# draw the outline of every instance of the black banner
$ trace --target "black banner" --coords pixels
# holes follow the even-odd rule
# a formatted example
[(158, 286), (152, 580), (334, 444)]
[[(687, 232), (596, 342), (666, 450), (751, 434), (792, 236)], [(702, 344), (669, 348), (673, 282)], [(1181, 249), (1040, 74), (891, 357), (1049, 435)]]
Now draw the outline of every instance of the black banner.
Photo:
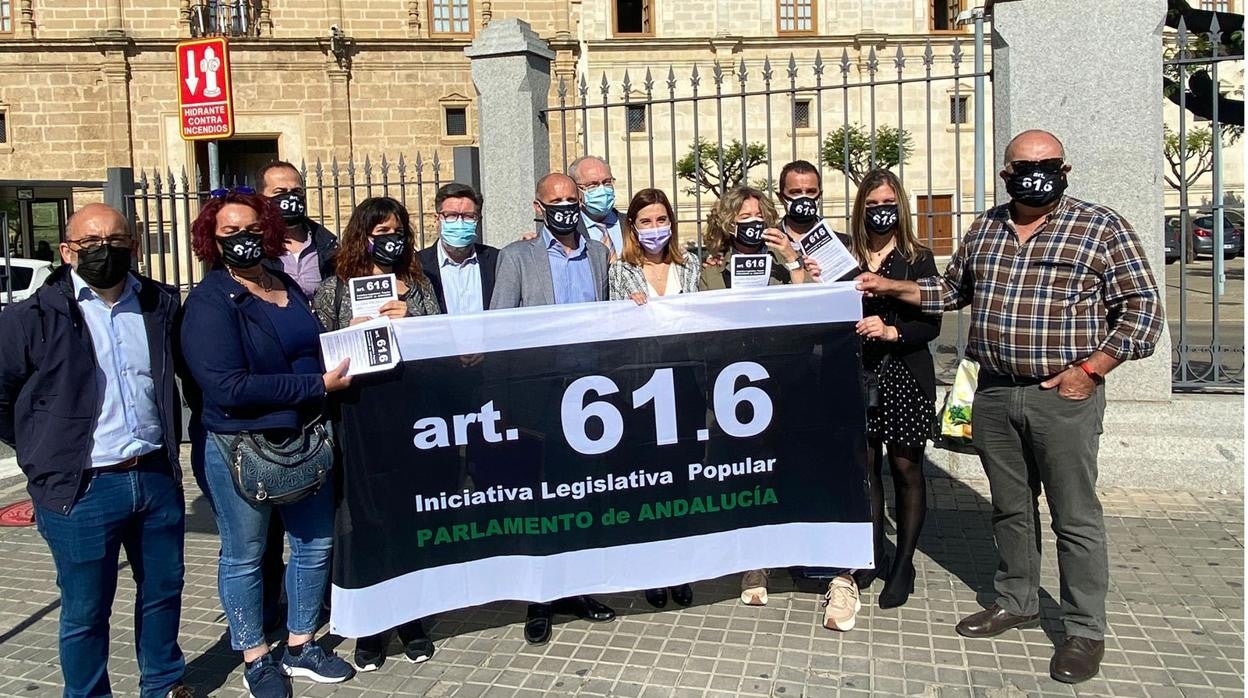
[[(843, 291), (834, 297), (842, 319), (767, 326), (775, 314), (744, 299), (775, 297), (776, 290), (738, 293), (745, 317), (713, 331), (679, 332), (679, 317), (726, 302), (727, 298), (668, 303), (643, 330), (601, 341), (560, 341), (612, 333), (594, 324), (553, 326), (540, 346), (494, 349), (484, 337), (479, 352), (406, 361), (390, 373), (359, 377), (341, 407), (343, 485), (334, 555), (334, 628), (349, 636), (371, 633), (429, 613), (504, 598), (547, 600), (577, 593), (648, 588), (758, 567), (804, 564), (854, 567), (870, 564), (870, 530), (865, 468), (865, 423), (855, 311)], [(396, 324), (403, 356), (419, 355), (420, 336), (417, 319)], [(523, 312), (531, 333), (544, 315), (579, 313), (592, 320), (592, 304)], [(511, 312), (439, 320), (443, 323), (510, 323)], [(748, 314), (762, 310), (758, 326), (749, 326)], [(822, 297), (808, 293), (791, 296), (795, 302)]]

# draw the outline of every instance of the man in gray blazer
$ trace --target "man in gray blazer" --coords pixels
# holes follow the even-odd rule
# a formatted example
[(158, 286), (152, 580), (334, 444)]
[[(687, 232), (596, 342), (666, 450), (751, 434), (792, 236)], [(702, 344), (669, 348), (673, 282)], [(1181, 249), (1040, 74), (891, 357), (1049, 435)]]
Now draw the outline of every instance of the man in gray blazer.
[(607, 282), (608, 250), (603, 244), (589, 239), (580, 232), (582, 215), (579, 189), (569, 176), (552, 172), (538, 182), (534, 210), (543, 223), (540, 234), (531, 239), (512, 242), (499, 252), (494, 290), (490, 304), (491, 309), (509, 308), (608, 300)]
[[(540, 234), (536, 238), (514, 241), (499, 251), (494, 289), (489, 309), (499, 309), (608, 300), (607, 270), (609, 253), (607, 247), (581, 233), (581, 208), (580, 191), (571, 177), (557, 172), (544, 176), (538, 183), (533, 209), (543, 222)], [(557, 608), (591, 621), (602, 622), (612, 620), (616, 615), (612, 609), (588, 596), (560, 600), (554, 604), (530, 604), (524, 631), (526, 641), (532, 644), (543, 644), (549, 641), (552, 628), (552, 609)]]

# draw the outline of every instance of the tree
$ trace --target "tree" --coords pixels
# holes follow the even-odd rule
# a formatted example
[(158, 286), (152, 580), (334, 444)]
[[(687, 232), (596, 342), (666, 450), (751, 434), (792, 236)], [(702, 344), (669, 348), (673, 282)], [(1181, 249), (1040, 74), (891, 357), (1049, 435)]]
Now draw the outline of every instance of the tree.
[[(856, 123), (846, 125), (829, 134), (824, 140), (821, 150), (822, 163), (830, 168), (843, 172), (856, 184), (860, 184), (863, 178), (873, 167), (890, 169), (908, 160), (913, 151), (912, 137), (908, 131), (889, 126), (877, 127), (874, 134), (874, 163), (872, 159), (872, 134), (865, 126)], [(846, 140), (848, 140), (848, 159), (846, 159)]]
[[(735, 139), (726, 146), (713, 143), (704, 138), (691, 145), (688, 153), (676, 163), (676, 172), (680, 178), (691, 182), (694, 186), (685, 191), (692, 195), (699, 190), (712, 193), (720, 199), (727, 189), (745, 183), (751, 168), (766, 163), (768, 155), (767, 147), (761, 143), (749, 143), (743, 148), (741, 142)], [(723, 172), (719, 171), (722, 157)]]
[[(1182, 152), (1179, 134), (1166, 125), (1164, 129), (1163, 142), (1163, 152), (1171, 173), (1164, 175), (1168, 185), (1177, 190), (1189, 188), (1205, 175), (1212, 171), (1214, 164), (1214, 141), (1212, 130), (1207, 127), (1188, 129), (1186, 133), (1186, 152)], [(1228, 146), (1234, 143), (1236, 136), (1231, 130), (1223, 131), (1223, 145)], [(1183, 166), (1186, 161), (1186, 178), (1182, 178)]]
[[(1163, 92), (1167, 99), (1179, 106), (1181, 93), (1186, 92), (1186, 110), (1203, 119), (1212, 119), (1212, 106), (1217, 101), (1220, 121), (1239, 135), (1243, 133), (1244, 123), (1242, 66), (1238, 87), (1224, 92), (1213, 82), (1207, 66), (1199, 63), (1190, 64), (1182, 71), (1174, 61), (1179, 58), (1197, 59), (1213, 57), (1215, 50), (1219, 56), (1243, 56), (1243, 14), (1193, 9), (1186, 0), (1170, 0), (1165, 25), (1177, 29), (1183, 23), (1187, 31), (1185, 49), (1173, 46), (1166, 49), (1163, 58)], [(1225, 62), (1222, 70), (1230, 70), (1235, 63)], [(1213, 40), (1215, 26), (1218, 30), (1216, 46)]]

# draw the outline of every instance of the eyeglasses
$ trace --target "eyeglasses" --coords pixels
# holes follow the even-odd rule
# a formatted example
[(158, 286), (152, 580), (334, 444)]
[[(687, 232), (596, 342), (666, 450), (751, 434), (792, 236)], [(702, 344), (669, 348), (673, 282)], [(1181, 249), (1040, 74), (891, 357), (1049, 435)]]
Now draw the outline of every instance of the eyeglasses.
[(577, 185), (580, 190), (584, 192), (588, 192), (603, 187), (613, 189), (615, 181), (614, 178), (608, 178), (601, 181), (591, 182), (587, 182), (582, 184), (578, 183)]
[(476, 213), (442, 212), (438, 212), (437, 215), (443, 220), (450, 222), (464, 221), (467, 222), (475, 222), (479, 220), (480, 216)]
[(1009, 163), (1010, 167), (1013, 172), (1028, 172), (1038, 170), (1053, 172), (1060, 171), (1065, 165), (1063, 158), (1049, 158), (1037, 161), (1023, 160), (1016, 160)]
[(210, 196), (214, 198), (223, 198), (231, 193), (248, 194), (254, 194), (256, 189), (246, 186), (237, 186), (239, 187), (227, 188), (221, 188), (210, 190)]
[(124, 248), (129, 247), (132, 243), (132, 237), (127, 234), (123, 235), (114, 235), (102, 238), (93, 236), (84, 238), (74, 241), (68, 241), (68, 244), (74, 247), (78, 251), (91, 251), (96, 250), (105, 245), (116, 248)]

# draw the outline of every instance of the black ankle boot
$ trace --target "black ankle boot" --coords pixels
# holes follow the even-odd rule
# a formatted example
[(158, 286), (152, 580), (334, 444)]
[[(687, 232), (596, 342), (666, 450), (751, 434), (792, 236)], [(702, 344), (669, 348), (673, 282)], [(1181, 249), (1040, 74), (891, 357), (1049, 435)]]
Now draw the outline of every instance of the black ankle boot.
[(895, 567), (878, 598), (880, 609), (889, 609), (902, 606), (908, 601), (908, 597), (914, 590), (916, 571), (912, 561)]

